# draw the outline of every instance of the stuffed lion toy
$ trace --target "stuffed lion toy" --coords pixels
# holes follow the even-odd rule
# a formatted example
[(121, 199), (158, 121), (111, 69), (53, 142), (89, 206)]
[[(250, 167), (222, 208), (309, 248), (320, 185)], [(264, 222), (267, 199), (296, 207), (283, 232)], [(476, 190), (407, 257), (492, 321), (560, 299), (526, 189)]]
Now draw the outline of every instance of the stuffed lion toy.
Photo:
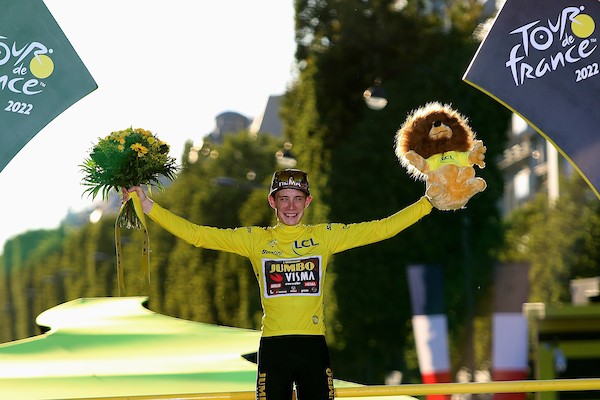
[(468, 119), (449, 105), (436, 102), (430, 102), (410, 113), (396, 134), (395, 141), (395, 152), (401, 163), (414, 178), (426, 182), (426, 195), (435, 207), (442, 210), (453, 210), (464, 208), (472, 196), (486, 189), (487, 185), (485, 180), (475, 176), (474, 164), (484, 169), (486, 148), (481, 140), (475, 140), (475, 134), (468, 123)]

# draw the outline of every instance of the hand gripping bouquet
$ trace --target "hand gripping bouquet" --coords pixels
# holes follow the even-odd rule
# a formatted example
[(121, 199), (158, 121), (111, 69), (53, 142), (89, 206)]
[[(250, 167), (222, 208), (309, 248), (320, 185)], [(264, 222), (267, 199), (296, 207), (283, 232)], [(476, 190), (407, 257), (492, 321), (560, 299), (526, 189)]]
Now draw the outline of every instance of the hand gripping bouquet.
[[(110, 193), (113, 188), (119, 195), (122, 188), (129, 188), (133, 186), (147, 185), (150, 191), (153, 186), (163, 191), (161, 176), (173, 181), (178, 169), (175, 159), (169, 156), (169, 146), (150, 132), (141, 128), (126, 128), (128, 129), (113, 132), (104, 138), (100, 138), (97, 144), (93, 146), (88, 157), (81, 165), (84, 176), (81, 184), (88, 187), (83, 193), (91, 195), (93, 200), (100, 194), (103, 200), (107, 200)], [(143, 229), (146, 235), (142, 260), (142, 268), (149, 277), (148, 260), (148, 238), (144, 217), (139, 199), (133, 192), (131, 198), (122, 205), (115, 224), (115, 229), (117, 253), (117, 264), (119, 283), (119, 290), (124, 289), (122, 269), (120, 265), (120, 234), (119, 227), (125, 227), (129, 229)]]

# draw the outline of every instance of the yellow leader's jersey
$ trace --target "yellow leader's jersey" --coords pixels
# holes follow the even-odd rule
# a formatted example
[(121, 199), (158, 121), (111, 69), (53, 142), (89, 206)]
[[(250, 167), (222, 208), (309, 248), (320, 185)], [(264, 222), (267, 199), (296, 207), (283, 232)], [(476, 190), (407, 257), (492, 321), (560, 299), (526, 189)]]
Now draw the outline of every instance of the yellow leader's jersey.
[(459, 166), (472, 166), (473, 164), (468, 159), (470, 152), (447, 151), (447, 152), (435, 154), (425, 160), (432, 171), (437, 169), (446, 164), (453, 164)]
[(299, 335), (325, 335), (323, 291), (327, 266), (330, 258), (333, 254), (390, 238), (431, 212), (432, 206), (424, 196), (419, 201), (389, 217), (379, 220), (352, 224), (330, 223), (326, 224), (286, 226), (280, 223), (273, 227), (249, 227), (226, 229), (196, 225), (155, 204), (149, 213), (149, 217), (174, 235), (197, 247), (230, 252), (249, 258), (259, 285), (263, 311), (262, 336)]

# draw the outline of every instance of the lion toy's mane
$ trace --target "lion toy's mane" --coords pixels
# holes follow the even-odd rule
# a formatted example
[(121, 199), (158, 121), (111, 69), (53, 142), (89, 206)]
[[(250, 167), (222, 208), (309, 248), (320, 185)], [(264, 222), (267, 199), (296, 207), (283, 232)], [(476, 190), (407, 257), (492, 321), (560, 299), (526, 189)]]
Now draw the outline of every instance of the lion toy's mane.
[(486, 148), (481, 140), (476, 140), (476, 135), (469, 125), (467, 118), (449, 105), (438, 102), (431, 102), (410, 112), (395, 136), (395, 152), (401, 163), (414, 178), (426, 181), (427, 185), (426, 194), (438, 209), (461, 209), (473, 195), (484, 190), (487, 185), (482, 178), (475, 177), (474, 163), (483, 169)]

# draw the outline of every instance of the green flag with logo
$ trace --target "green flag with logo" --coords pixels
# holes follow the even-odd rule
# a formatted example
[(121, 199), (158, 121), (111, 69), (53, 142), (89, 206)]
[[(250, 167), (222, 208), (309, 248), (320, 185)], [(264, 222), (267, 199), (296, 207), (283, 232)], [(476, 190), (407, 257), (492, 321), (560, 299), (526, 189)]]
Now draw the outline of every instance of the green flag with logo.
[(56, 22), (42, 0), (0, 0), (0, 172), (17, 153), (45, 126), (66, 109), (98, 87), (96, 83)]

